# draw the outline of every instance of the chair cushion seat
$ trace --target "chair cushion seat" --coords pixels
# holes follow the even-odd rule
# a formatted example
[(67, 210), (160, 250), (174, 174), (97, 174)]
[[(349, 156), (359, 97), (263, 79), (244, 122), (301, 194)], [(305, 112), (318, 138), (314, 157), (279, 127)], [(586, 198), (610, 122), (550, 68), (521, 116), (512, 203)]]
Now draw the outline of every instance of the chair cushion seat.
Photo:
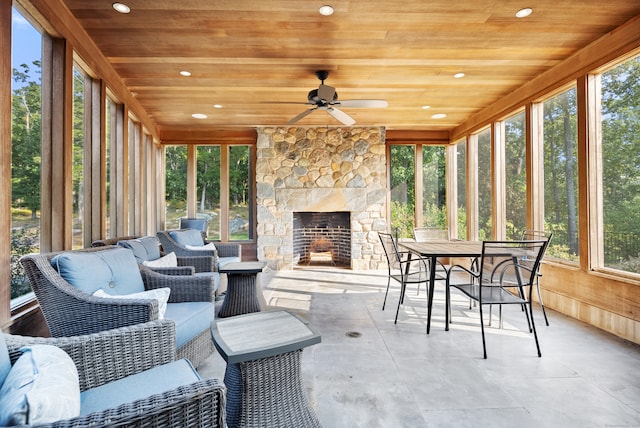
[(94, 412), (114, 408), (122, 404), (145, 398), (155, 394), (162, 393), (183, 385), (187, 385), (200, 380), (199, 375), (188, 360), (184, 359), (155, 367), (140, 373), (85, 391), (81, 393), (81, 402), (80, 415), (84, 416)]
[(207, 302), (187, 302), (183, 303), (168, 303), (165, 315), (165, 319), (173, 320), (176, 324), (176, 347), (179, 349), (188, 342), (203, 331), (210, 328), (211, 323), (214, 319), (214, 307), (213, 303)]

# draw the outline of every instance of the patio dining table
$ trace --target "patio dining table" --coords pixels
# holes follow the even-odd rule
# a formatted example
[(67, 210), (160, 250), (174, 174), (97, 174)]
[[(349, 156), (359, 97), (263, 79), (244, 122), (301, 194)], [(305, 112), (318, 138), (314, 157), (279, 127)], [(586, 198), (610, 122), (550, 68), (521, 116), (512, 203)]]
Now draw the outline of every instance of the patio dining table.
[(408, 251), (421, 257), (430, 259), (430, 275), (428, 291), (427, 314), (427, 324), (426, 333), (430, 333), (431, 316), (434, 293), (434, 287), (436, 279), (436, 264), (438, 258), (469, 257), (473, 258), (482, 256), (482, 241), (473, 241), (451, 240), (453, 241), (437, 240), (439, 241), (417, 242), (398, 242), (398, 245)]

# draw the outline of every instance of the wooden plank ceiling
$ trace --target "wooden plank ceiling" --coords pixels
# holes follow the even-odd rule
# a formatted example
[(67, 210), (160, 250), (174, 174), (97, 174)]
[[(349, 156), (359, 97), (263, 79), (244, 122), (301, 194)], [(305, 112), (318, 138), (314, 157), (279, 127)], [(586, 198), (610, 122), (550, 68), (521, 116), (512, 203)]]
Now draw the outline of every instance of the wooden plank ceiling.
[[(507, 0), (390, 0), (358, 1), (324, 0), (336, 10), (330, 17), (318, 14), (322, 1), (286, 0), (124, 0), (131, 8), (129, 15), (114, 12), (111, 0), (63, 0), (153, 120), (161, 135), (203, 134), (223, 129), (251, 129), (257, 126), (283, 125), (310, 106), (306, 105), (308, 91), (318, 88), (317, 69), (330, 71), (325, 84), (336, 87), (340, 99), (387, 99), (388, 108), (344, 109), (360, 125), (381, 125), (394, 130), (448, 130), (625, 22), (640, 14), (639, 0)], [(341, 126), (340, 122), (319, 109), (298, 122), (299, 126)], [(523, 7), (533, 7), (533, 14), (521, 20), (514, 15)], [(193, 113), (206, 113), (207, 119), (193, 119)], [(182, 69), (191, 72), (190, 78), (179, 75)], [(447, 117), (435, 120), (431, 115), (444, 113)], [(465, 73), (464, 78), (454, 78), (455, 73)]]

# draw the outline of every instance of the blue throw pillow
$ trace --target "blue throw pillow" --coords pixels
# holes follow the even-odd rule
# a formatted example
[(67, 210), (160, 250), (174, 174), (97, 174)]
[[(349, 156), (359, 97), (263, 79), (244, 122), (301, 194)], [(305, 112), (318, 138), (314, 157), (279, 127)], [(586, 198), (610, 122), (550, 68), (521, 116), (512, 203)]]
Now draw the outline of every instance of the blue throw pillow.
[(200, 246), (204, 245), (201, 231), (194, 229), (184, 229), (186, 230), (173, 231), (168, 234), (179, 244), (185, 246), (185, 245)]
[(34, 345), (20, 349), (23, 353), (13, 366), (0, 390), (0, 426), (25, 425), (33, 425), (47, 423), (79, 416), (80, 412), (80, 390), (77, 370), (72, 360), (62, 349), (49, 345)]
[(92, 294), (100, 288), (111, 294), (130, 294), (144, 291), (144, 284), (135, 258), (131, 250), (123, 248), (116, 248), (107, 250), (92, 252), (73, 251), (59, 254), (50, 261), (66, 281), (80, 290), (88, 294)]

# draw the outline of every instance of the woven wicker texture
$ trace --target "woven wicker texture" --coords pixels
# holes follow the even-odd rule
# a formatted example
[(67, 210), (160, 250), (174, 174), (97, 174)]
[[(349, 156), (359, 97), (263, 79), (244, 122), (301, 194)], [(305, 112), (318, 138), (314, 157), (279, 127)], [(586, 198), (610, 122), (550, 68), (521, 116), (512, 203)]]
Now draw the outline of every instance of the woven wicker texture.
[(321, 427), (319, 420), (308, 402), (301, 379), (300, 360), (302, 349), (272, 357), (255, 360), (244, 363), (228, 365), (225, 374), (225, 383), (228, 389), (227, 394), (227, 423), (229, 428), (244, 427), (277, 427), (284, 428)]
[[(17, 336), (4, 334), (13, 364), (20, 354), (20, 347), (32, 344), (47, 344), (59, 347), (69, 354), (78, 369), (80, 385), (82, 391), (108, 383), (174, 360), (175, 356), (175, 338), (173, 321), (161, 320), (84, 336), (53, 338), (41, 338)], [(226, 416), (226, 389), (220, 379), (204, 380), (114, 408), (80, 417), (39, 426), (46, 427), (85, 427), (89, 426), (108, 427), (224, 427)]]
[(261, 311), (260, 303), (257, 295), (256, 282), (256, 274), (239, 274), (227, 273), (228, 282), (227, 289), (223, 303), (218, 313), (218, 317), (222, 318), (249, 313)]
[[(114, 299), (110, 301), (81, 292), (64, 280), (49, 262), (58, 252), (25, 256), (21, 260), (38, 301), (50, 332), (53, 337), (75, 336), (94, 333), (121, 327), (129, 326), (158, 319), (158, 304), (156, 300), (136, 299)], [(139, 264), (146, 290), (167, 287), (171, 289), (169, 303), (196, 301), (214, 302), (215, 288), (213, 279), (209, 277), (192, 277), (165, 275), (153, 271)], [(196, 367), (213, 352), (213, 343), (207, 330), (176, 351), (179, 358), (188, 358)], [(97, 247), (77, 251), (102, 251), (115, 247)]]

